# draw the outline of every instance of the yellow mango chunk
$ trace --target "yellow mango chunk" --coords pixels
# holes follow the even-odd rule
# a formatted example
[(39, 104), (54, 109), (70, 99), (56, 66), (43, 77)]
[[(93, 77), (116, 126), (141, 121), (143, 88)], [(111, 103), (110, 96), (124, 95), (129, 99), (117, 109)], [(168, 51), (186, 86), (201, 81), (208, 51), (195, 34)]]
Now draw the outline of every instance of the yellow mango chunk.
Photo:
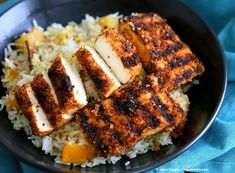
[(67, 34), (66, 33), (62, 33), (58, 35), (57, 34), (55, 41), (56, 44), (62, 44), (65, 42), (63, 41), (67, 39)]
[[(64, 44), (65, 40), (68, 38), (75, 37), (75, 38), (77, 37), (77, 33), (74, 27), (70, 26), (66, 26), (66, 28), (64, 28), (61, 32), (56, 35), (55, 42), (57, 44)], [(77, 41), (77, 39), (74, 40)]]
[(119, 23), (119, 19), (117, 17), (110, 15), (106, 15), (108, 16), (105, 16), (99, 19), (99, 23), (102, 28), (104, 29), (112, 27), (118, 27)]
[(81, 40), (79, 36), (77, 36), (77, 38), (75, 40), (76, 43), (79, 43)]
[(82, 144), (76, 143), (78, 144), (65, 144), (63, 148), (62, 157), (62, 162), (67, 163), (81, 164), (94, 158), (95, 154), (95, 147), (91, 144)]
[(43, 33), (40, 29), (36, 28), (33, 28), (32, 31), (31, 31), (27, 33), (22, 34), (15, 42), (15, 43), (19, 44), (19, 45), (17, 48), (22, 48), (22, 46), (20, 46), (21, 45), (26, 45), (26, 40), (32, 49), (33, 49), (39, 45), (39, 44), (45, 40), (44, 34)]
[(13, 99), (8, 99), (6, 102), (7, 107), (7, 111), (12, 111), (14, 107), (18, 110), (19, 110), (19, 106), (15, 98)]

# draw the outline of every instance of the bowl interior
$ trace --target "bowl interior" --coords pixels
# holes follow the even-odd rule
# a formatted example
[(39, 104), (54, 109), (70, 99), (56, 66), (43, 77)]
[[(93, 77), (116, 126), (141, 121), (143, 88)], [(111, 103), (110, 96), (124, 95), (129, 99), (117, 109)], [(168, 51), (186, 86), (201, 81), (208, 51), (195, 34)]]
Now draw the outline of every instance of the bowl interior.
[[(149, 152), (131, 160), (130, 166), (125, 167), (125, 163), (128, 159), (124, 158), (115, 165), (102, 165), (91, 168), (85, 168), (56, 165), (54, 163), (54, 158), (47, 156), (39, 149), (35, 148), (27, 138), (23, 131), (17, 131), (13, 130), (12, 125), (8, 119), (6, 111), (0, 111), (0, 133), (1, 143), (17, 156), (25, 161), (34, 165), (46, 168), (52, 171), (85, 172), (134, 172), (148, 169), (161, 164), (173, 158), (189, 147), (208, 127), (214, 118), (223, 96), (226, 84), (226, 71), (224, 63), (222, 50), (212, 32), (208, 28), (195, 14), (179, 1), (171, 0), (162, 1), (160, 0), (131, 0), (127, 1), (123, 0), (116, 1), (102, 0), (58, 0), (28, 0), (20, 3), (8, 11), (0, 17), (0, 57), (2, 62), (4, 57), (3, 52), (7, 44), (12, 41), (23, 32), (32, 28), (32, 20), (35, 19), (41, 27), (45, 27), (54, 22), (65, 24), (69, 21), (75, 21), (79, 22), (84, 16), (87, 13), (93, 16), (101, 16), (119, 11), (121, 14), (128, 15), (132, 12), (156, 12), (167, 19), (169, 23), (184, 42), (188, 44), (196, 55), (202, 60), (206, 68), (204, 75), (199, 78), (200, 85), (192, 87), (188, 93), (191, 104), (187, 122), (184, 133), (181, 137), (174, 141), (174, 144), (164, 147), (158, 152)], [(0, 93), (2, 97), (5, 91), (1, 85)]]

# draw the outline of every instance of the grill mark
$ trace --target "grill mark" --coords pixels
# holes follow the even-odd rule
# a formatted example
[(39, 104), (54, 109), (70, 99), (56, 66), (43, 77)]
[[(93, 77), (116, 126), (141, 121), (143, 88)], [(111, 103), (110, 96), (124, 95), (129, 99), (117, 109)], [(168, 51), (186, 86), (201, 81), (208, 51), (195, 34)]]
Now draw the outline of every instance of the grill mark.
[(128, 43), (129, 42), (124, 41), (123, 43), (124, 47), (124, 50), (128, 52), (131, 52), (132, 49), (134, 49), (133, 45)]
[(152, 50), (150, 53), (151, 57), (154, 59), (158, 59), (162, 57), (165, 57), (169, 55), (174, 54), (179, 50), (184, 47), (183, 46), (180, 42), (176, 42), (178, 43), (172, 45), (168, 45), (165, 50), (161, 51), (163, 50)]
[(96, 142), (96, 145), (97, 149), (104, 153), (107, 153), (109, 151), (109, 147), (105, 144), (104, 143), (102, 139), (98, 138)]
[(158, 120), (156, 116), (152, 115), (149, 117), (149, 126), (152, 128), (156, 128), (160, 125), (160, 121)]
[[(91, 142), (96, 145), (96, 146), (99, 150), (100, 151), (104, 153), (108, 153), (110, 149), (108, 145), (106, 143), (108, 139), (109, 143), (115, 143), (121, 146), (124, 144), (121, 138), (121, 134), (119, 134), (116, 130), (115, 132), (115, 128), (111, 129), (110, 128), (110, 123), (106, 123), (106, 125), (105, 126), (100, 128), (88, 123), (89, 117), (86, 116), (84, 112), (85, 111), (78, 111), (78, 115), (79, 114), (81, 119), (82, 125), (88, 136), (90, 141)], [(106, 131), (111, 135), (107, 138), (102, 135), (103, 131)], [(104, 113), (104, 108), (101, 106), (98, 111), (97, 114), (98, 115), (102, 113), (103, 111)], [(96, 122), (97, 121), (98, 122), (102, 119), (97, 118)], [(99, 111), (99, 114), (98, 113)]]
[(142, 117), (145, 123), (143, 127), (142, 126), (140, 130), (139, 128), (139, 132), (136, 134), (139, 136), (143, 133), (144, 129), (145, 129), (149, 126), (151, 126), (150, 122), (149, 121), (149, 115), (151, 114), (149, 110), (143, 105), (142, 106), (141, 104), (140, 109), (142, 112)]
[(122, 103), (116, 99), (113, 99), (113, 106), (116, 111), (122, 114), (123, 114), (126, 112), (123, 110)]
[(173, 54), (182, 48), (183, 46), (181, 43), (177, 42), (176, 44), (167, 46), (166, 50), (164, 50), (164, 51), (166, 55)]
[(144, 132), (142, 131), (146, 128), (144, 127), (141, 128), (136, 130), (136, 132), (135, 132), (139, 138), (142, 134)]
[(97, 101), (93, 98), (95, 97), (89, 97), (88, 101), (88, 105), (87, 103), (86, 107), (91, 109), (95, 109), (96, 104), (100, 103), (98, 102), (100, 101)]
[(173, 40), (174, 36), (174, 32), (170, 31), (166, 32), (164, 32), (160, 37), (161, 39), (166, 40)]
[(148, 91), (152, 90), (151, 89), (151, 85), (147, 78), (145, 77), (141, 82), (140, 90), (142, 90), (146, 89)]
[(189, 79), (190, 79), (193, 74), (193, 71), (189, 70), (186, 70), (183, 75), (184, 78)]
[(136, 54), (138, 53), (134, 53), (134, 54), (128, 57), (121, 57), (121, 59), (125, 67), (128, 68), (138, 65), (138, 64), (140, 61), (140, 59), (138, 55)]
[(184, 77), (181, 75), (176, 75), (175, 80), (174, 78), (174, 83), (177, 84), (184, 80)]
[(158, 83), (161, 89), (165, 88), (166, 86), (167, 88), (166, 83), (166, 78), (165, 80), (166, 76), (165, 78), (166, 74), (161, 74), (163, 75), (158, 75)]
[(196, 66), (198, 67), (194, 67), (193, 71), (196, 73), (200, 74), (204, 71), (203, 70), (201, 66)]
[[(140, 85), (140, 86), (140, 89), (134, 89), (131, 87), (127, 87), (123, 97), (116, 99), (116, 97), (112, 98), (113, 100), (114, 106), (115, 104), (114, 109), (118, 112), (122, 114), (132, 116), (136, 115), (135, 112), (139, 112), (138, 114), (140, 114), (142, 119), (145, 121), (145, 125), (140, 128), (137, 127), (135, 122), (131, 119), (127, 119), (129, 120), (123, 124), (128, 130), (129, 131), (133, 133), (139, 137), (141, 136), (143, 131), (148, 125), (147, 126), (148, 122), (149, 122), (147, 117), (148, 117), (149, 110), (144, 107), (144, 105), (142, 105), (138, 102), (135, 100), (137, 100), (137, 96), (140, 91), (142, 91), (141, 87), (146, 88), (146, 87), (150, 89), (151, 91), (151, 87), (148, 80), (144, 80), (144, 84), (140, 83), (135, 83), (138, 84), (134, 86)], [(140, 111), (144, 112), (142, 114), (140, 112)], [(141, 86), (141, 85), (145, 85), (143, 86)]]
[[(33, 86), (34, 93), (36, 97), (37, 98), (39, 103), (44, 103), (47, 99), (47, 94), (45, 94), (49, 92), (46, 88), (47, 91), (37, 88), (34, 88)], [(49, 110), (45, 110), (46, 112), (44, 113), (48, 113), (51, 111)]]
[(121, 101), (117, 99), (113, 99), (113, 106), (115, 110), (121, 114), (126, 115), (130, 115), (134, 114), (136, 110), (138, 110), (139, 105), (138, 103), (131, 100), (127, 100), (123, 102), (121, 102)]
[(150, 79), (151, 80), (148, 76), (147, 76), (142, 80), (141, 81), (141, 85), (143, 89), (148, 89), (149, 91), (153, 91), (153, 90), (151, 83)]
[(123, 94), (123, 98), (126, 99), (133, 100), (134, 102), (135, 98), (136, 100), (139, 92), (140, 91), (135, 89), (135, 88), (130, 87), (126, 87), (125, 89), (125, 93)]
[(121, 145), (129, 145), (127, 144), (131, 141), (134, 142), (136, 137), (135, 136), (130, 138), (130, 135), (132, 135), (132, 133), (136, 134), (138, 133), (136, 127), (135, 129), (135, 124), (130, 118), (126, 117), (125, 120), (126, 121), (123, 121), (119, 124), (117, 125), (120, 126), (124, 129), (126, 130), (124, 131), (128, 131), (129, 136), (128, 134), (127, 136), (123, 134), (123, 131), (118, 130), (115, 124), (116, 124), (114, 119), (113, 121), (111, 117), (110, 117), (109, 121), (113, 126), (112, 130), (113, 134), (109, 135), (111, 136), (111, 140), (115, 140), (117, 142)]
[(135, 130), (132, 122), (128, 121), (126, 123), (125, 121), (125, 125), (131, 132), (135, 132)]
[(86, 131), (88, 135), (92, 140), (93, 138), (93, 142), (96, 138), (97, 134), (96, 133), (98, 129), (97, 128), (97, 127), (90, 124), (88, 124), (86, 128)]
[(120, 134), (116, 133), (118, 132), (113, 132), (111, 135), (111, 141), (112, 139), (111, 143), (113, 140), (115, 141), (121, 145), (124, 145), (124, 143), (121, 139)]
[(99, 72), (98, 70), (98, 72), (94, 73), (96, 74), (90, 75), (90, 77), (94, 83), (97, 88), (98, 89), (102, 91), (104, 91), (104, 90), (108, 84), (107, 81), (103, 80), (100, 75)]
[(138, 103), (136, 102), (137, 103), (132, 103), (128, 101), (124, 102), (124, 104), (125, 110), (129, 111), (129, 114), (133, 113), (131, 114), (135, 113), (135, 112), (138, 108)]
[[(135, 134), (139, 137), (141, 137), (142, 134), (145, 128), (146, 129), (147, 128), (149, 124), (148, 125), (148, 121), (147, 118), (148, 120), (148, 115), (146, 114), (147, 115), (142, 114), (141, 118), (142, 118), (143, 121), (144, 119), (144, 124), (142, 124), (139, 128), (137, 123), (136, 127), (135, 125), (134, 125), (133, 129), (132, 129)], [(134, 121), (133, 119), (133, 124), (135, 124), (135, 119)]]
[(160, 51), (154, 50), (152, 52), (151, 50), (151, 54), (150, 52), (152, 58), (156, 59), (160, 59), (159, 58), (164, 56), (164, 51)]
[(109, 121), (110, 119), (105, 113), (103, 105), (101, 104), (99, 107), (99, 108), (97, 112), (97, 113), (100, 117), (100, 119), (107, 123), (111, 122)]
[(137, 27), (137, 31), (139, 29), (148, 30), (148, 26), (145, 25), (145, 23), (141, 23), (141, 22), (136, 25)]
[(142, 116), (143, 120), (145, 121), (145, 125), (142, 127), (140, 128), (142, 129), (138, 129), (137, 134), (139, 136), (143, 133), (144, 129), (148, 128), (146, 127), (157, 128), (155, 127), (159, 126), (160, 123), (156, 116), (152, 115), (152, 114), (147, 107), (144, 106), (146, 105), (141, 105), (140, 108), (141, 111), (143, 111), (143, 114), (141, 114), (146, 116)]
[(149, 23), (149, 25), (153, 28), (154, 27), (158, 27), (162, 28), (166, 26), (167, 25), (167, 21), (165, 19), (161, 19), (161, 20)]
[(66, 93), (68, 91), (69, 92), (73, 91), (74, 86), (72, 84), (69, 76), (65, 76), (62, 80), (61, 90), (65, 91)]
[(160, 112), (163, 117), (164, 117), (167, 122), (172, 123), (173, 121), (173, 119), (171, 115), (166, 112), (167, 110), (166, 106), (161, 102), (161, 100), (154, 96), (153, 95), (152, 100), (156, 105), (157, 105)]
[(154, 41), (147, 38), (143, 35), (139, 35), (139, 37), (144, 44), (147, 44), (152, 41), (154, 45), (157, 45), (157, 41)]
[(124, 124), (130, 132), (134, 133), (138, 136), (139, 136), (142, 134), (138, 132), (140, 131), (136, 128), (136, 127), (134, 122), (132, 121), (126, 121), (128, 122), (124, 122), (126, 123)]
[(191, 59), (188, 55), (187, 57), (176, 57), (174, 58), (170, 61), (168, 63), (171, 68), (175, 68), (178, 67), (183, 66), (189, 63)]
[(88, 121), (88, 117), (85, 115), (84, 110), (81, 110), (77, 112), (77, 116), (78, 114), (81, 120), (81, 122), (83, 126), (87, 126)]

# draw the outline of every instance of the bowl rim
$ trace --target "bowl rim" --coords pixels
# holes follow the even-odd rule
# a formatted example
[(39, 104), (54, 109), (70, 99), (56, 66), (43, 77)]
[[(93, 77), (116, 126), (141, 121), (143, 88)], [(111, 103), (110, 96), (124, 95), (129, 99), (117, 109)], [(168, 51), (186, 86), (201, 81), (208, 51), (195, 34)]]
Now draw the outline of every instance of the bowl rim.
[[(228, 74), (227, 69), (227, 65), (223, 48), (217, 36), (211, 26), (209, 26), (205, 20), (201, 17), (191, 8), (187, 5), (181, 1), (176, 2), (187, 10), (206, 28), (207, 28), (210, 34), (211, 34), (217, 45), (222, 58), (223, 76), (223, 86), (222, 91), (220, 95), (220, 98), (212, 114), (210, 119), (208, 120), (206, 124), (199, 132), (196, 136), (191, 139), (188, 143), (183, 146), (181, 150), (177, 151), (163, 159), (158, 161), (157, 163), (153, 163), (149, 165), (141, 167), (142, 168), (136, 168), (128, 170), (125, 171), (132, 173), (148, 171), (158, 167), (174, 159), (183, 153), (187, 150), (206, 133), (214, 121), (222, 105), (225, 95), (227, 87)], [(15, 151), (15, 149), (5, 144), (0, 140), (0, 144), (10, 152), (16, 158), (30, 166), (41, 169), (47, 171), (52, 171), (58, 173), (63, 173), (64, 171), (57, 168), (53, 166), (46, 166), (45, 164), (38, 162), (34, 162)], [(0, 18), (13, 9), (17, 6), (24, 2), (24, 0), (19, 0), (19, 1), (9, 7), (0, 14)]]

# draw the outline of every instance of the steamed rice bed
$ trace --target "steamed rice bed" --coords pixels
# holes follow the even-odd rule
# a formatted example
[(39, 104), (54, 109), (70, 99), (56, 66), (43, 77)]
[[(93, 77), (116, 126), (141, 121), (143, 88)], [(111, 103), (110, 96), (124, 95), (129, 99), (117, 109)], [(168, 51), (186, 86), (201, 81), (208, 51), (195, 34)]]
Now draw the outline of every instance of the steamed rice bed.
[[(47, 71), (50, 66), (53, 62), (54, 58), (59, 54), (70, 61), (73, 61), (73, 54), (82, 46), (88, 45), (93, 47), (97, 37), (105, 27), (112, 27), (118, 25), (118, 20), (121, 16), (116, 13), (102, 18), (85, 15), (85, 19), (82, 20), (80, 24), (74, 22), (70, 22), (65, 26), (55, 23), (52, 24), (44, 30), (44, 29), (37, 25), (36, 21), (33, 21), (34, 29), (37, 30), (43, 34), (44, 38), (43, 42), (35, 42), (36, 47), (33, 54), (32, 61), (32, 70), (30, 70), (29, 65), (28, 55), (24, 44), (18, 43), (17, 42), (11, 43), (5, 49), (5, 55), (3, 63), (3, 75), (1, 79), (3, 86), (7, 89), (6, 94), (0, 101), (1, 109), (5, 106), (8, 113), (8, 119), (13, 123), (13, 128), (17, 130), (24, 129), (28, 137), (36, 147), (41, 148), (45, 153), (56, 157), (55, 159), (56, 163), (61, 163), (61, 157), (63, 150), (64, 144), (83, 143), (87, 143), (87, 140), (84, 136), (82, 130), (77, 122), (71, 122), (56, 130), (47, 136), (43, 137), (40, 137), (33, 134), (29, 121), (25, 117), (20, 110), (15, 100), (14, 93), (18, 87), (23, 85), (24, 83), (32, 81), (35, 75)], [(158, 146), (172, 144), (170, 135), (167, 132), (155, 135), (146, 140), (138, 142), (133, 149), (132, 149), (125, 154), (130, 158), (134, 158), (138, 154), (146, 153), (149, 149), (158, 150)], [(83, 167), (87, 166), (91, 167), (96, 165), (110, 163), (116, 163), (122, 156), (115, 156), (108, 158), (97, 156), (97, 157), (81, 165)], [(171, 95), (181, 106), (186, 113), (188, 110), (189, 103), (187, 95), (184, 95), (181, 89), (171, 92)], [(88, 96), (98, 97), (96, 92), (90, 85), (90, 81), (86, 80), (84, 83), (86, 91)], [(126, 167), (129, 163), (127, 161)]]

